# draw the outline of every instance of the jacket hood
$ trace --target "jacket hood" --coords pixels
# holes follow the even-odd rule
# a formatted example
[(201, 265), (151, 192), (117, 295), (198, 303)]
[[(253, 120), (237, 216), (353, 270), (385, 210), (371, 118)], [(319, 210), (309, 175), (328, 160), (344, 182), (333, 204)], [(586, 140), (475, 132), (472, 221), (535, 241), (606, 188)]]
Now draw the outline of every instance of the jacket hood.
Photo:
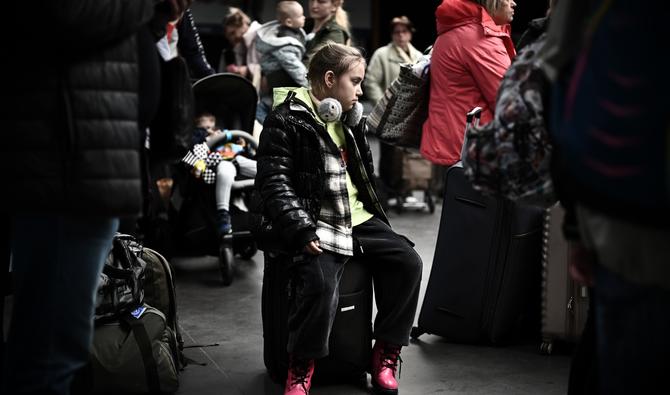
[[(293, 87), (280, 87), (273, 89), (273, 108), (277, 107), (283, 103), (290, 92), (293, 91), (295, 94), (295, 98), (298, 99), (307, 105), (310, 109), (303, 107), (305, 106), (291, 104), (291, 110), (301, 110), (309, 112), (311, 111), (312, 115), (316, 114), (315, 104), (313, 102), (308, 88), (301, 87), (297, 88)], [(314, 117), (319, 121), (318, 117)]]
[(243, 38), (244, 43), (247, 48), (251, 47), (252, 44), (256, 37), (257, 30), (261, 27), (261, 24), (256, 21), (252, 21), (246, 33), (244, 33)]
[(479, 24), (483, 26), (486, 34), (497, 35), (509, 35), (511, 30), (509, 25), (496, 25), (492, 18), (483, 7), (469, 0), (443, 0), (441, 4), (436, 10), (436, 22), (438, 35), (463, 25), (470, 24)]
[[(278, 21), (272, 21), (262, 25), (257, 32), (257, 47), (269, 46), (270, 47), (280, 47), (288, 45), (293, 45), (304, 48), (304, 45), (298, 39), (288, 36), (277, 37), (280, 25)], [(300, 33), (305, 37), (304, 30), (300, 29)]]

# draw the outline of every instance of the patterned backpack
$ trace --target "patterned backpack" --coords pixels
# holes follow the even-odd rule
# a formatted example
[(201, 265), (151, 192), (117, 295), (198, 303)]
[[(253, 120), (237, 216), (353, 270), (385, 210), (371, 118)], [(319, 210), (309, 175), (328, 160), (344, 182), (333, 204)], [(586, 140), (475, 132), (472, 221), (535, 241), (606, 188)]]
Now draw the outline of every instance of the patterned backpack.
[(474, 188), (487, 194), (501, 195), (513, 201), (547, 207), (556, 202), (550, 171), (552, 145), (546, 125), (543, 95), (548, 90), (548, 81), (539, 66), (537, 55), (545, 42), (546, 34), (521, 51), (504, 76), (498, 92), (494, 118), (491, 122), (483, 126), (470, 128), (466, 134), (466, 144), (463, 159), (463, 165), (465, 173), (472, 183)]

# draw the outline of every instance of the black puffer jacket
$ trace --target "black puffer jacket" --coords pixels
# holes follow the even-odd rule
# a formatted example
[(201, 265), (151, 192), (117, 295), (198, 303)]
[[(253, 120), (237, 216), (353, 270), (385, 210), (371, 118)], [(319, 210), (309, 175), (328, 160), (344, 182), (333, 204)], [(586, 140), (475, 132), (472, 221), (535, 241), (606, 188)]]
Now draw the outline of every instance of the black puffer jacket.
[[(278, 238), (293, 250), (299, 250), (310, 241), (318, 239), (316, 232), (316, 224), (321, 208), (321, 202), (326, 191), (323, 160), (320, 150), (319, 135), (327, 137), (327, 132), (323, 126), (318, 124), (310, 110), (296, 98), (290, 97), (266, 117), (256, 158), (258, 163), (256, 181), (256, 188), (260, 191), (264, 213), (272, 222)], [(356, 142), (347, 141), (347, 147), (362, 147), (359, 156), (350, 151), (347, 169), (359, 192), (358, 198), (362, 201), (367, 211), (389, 223), (378, 199), (372, 175), (374, 174), (372, 155), (365, 133), (365, 123), (363, 119), (352, 131)], [(361, 165), (355, 162), (357, 156), (361, 158), (365, 174), (360, 173)], [(298, 111), (291, 109), (291, 105), (303, 107)]]
[[(11, 32), (14, 41), (6, 53), (12, 53), (12, 58), (3, 65), (4, 84), (0, 92), (4, 104), (1, 111), (2, 135), (3, 142), (0, 149), (0, 171), (3, 175), (4, 192), (0, 196), (0, 207), (10, 212), (60, 212), (87, 215), (118, 216), (137, 214), (141, 207), (140, 149), (144, 140), (138, 126), (138, 96), (139, 82), (137, 32), (146, 26), (154, 11), (154, 0), (41, 1), (36, 9), (35, 2), (15, 2), (13, 15), (30, 15), (31, 22)], [(7, 27), (2, 27), (3, 36), (8, 37)]]

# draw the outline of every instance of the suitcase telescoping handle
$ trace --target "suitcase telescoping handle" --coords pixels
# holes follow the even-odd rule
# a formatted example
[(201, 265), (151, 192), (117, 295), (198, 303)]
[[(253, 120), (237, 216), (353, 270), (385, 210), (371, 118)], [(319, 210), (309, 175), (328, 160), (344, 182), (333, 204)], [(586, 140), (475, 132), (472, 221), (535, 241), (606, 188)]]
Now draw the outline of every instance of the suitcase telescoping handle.
[[(482, 109), (481, 107), (476, 107), (466, 114), (466, 127), (471, 126), (477, 127), (481, 117)], [(472, 124), (474, 119), (475, 123), (476, 124)]]
[(463, 143), (461, 153), (461, 161), (456, 164), (462, 166), (462, 162), (467, 154), (467, 149), (469, 134), (470, 130), (479, 126), (482, 111), (482, 107), (476, 107), (466, 114), (466, 123), (465, 127)]

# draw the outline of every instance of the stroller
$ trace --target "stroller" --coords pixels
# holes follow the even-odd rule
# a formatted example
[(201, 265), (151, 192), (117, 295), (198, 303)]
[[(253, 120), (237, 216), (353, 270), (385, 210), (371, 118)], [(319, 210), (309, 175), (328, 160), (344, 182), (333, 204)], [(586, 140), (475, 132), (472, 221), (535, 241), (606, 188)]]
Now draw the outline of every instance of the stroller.
[[(184, 255), (214, 255), (219, 257), (219, 263), (223, 284), (227, 286), (232, 283), (233, 277), (235, 256), (239, 255), (243, 259), (250, 259), (257, 253), (257, 247), (249, 228), (249, 217), (247, 205), (254, 185), (254, 179), (240, 179), (239, 174), (233, 184), (230, 200), (230, 212), (233, 232), (221, 238), (217, 233), (215, 188), (214, 184), (208, 184), (194, 177), (185, 166), (180, 166), (175, 177), (182, 200), (177, 221), (177, 236), (180, 253)], [(258, 142), (250, 133), (254, 125), (257, 100), (257, 93), (252, 84), (243, 77), (230, 73), (221, 73), (206, 77), (195, 82), (193, 86), (196, 113), (208, 112), (215, 116), (219, 127), (228, 131), (206, 143), (210, 150), (233, 139), (241, 137), (245, 140), (251, 154), (255, 153)]]

